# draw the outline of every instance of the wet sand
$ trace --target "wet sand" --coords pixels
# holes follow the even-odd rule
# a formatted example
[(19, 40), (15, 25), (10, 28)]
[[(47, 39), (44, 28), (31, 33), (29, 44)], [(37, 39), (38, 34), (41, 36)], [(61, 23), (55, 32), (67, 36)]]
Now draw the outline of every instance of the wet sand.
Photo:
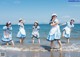
[[(62, 51), (60, 51), (58, 50), (58, 46), (56, 43), (56, 49), (53, 49), (53, 51), (50, 51), (50, 48), (49, 43), (47, 44), (44, 43), (40, 45), (35, 43), (36, 44), (32, 44), (30, 43), (21, 45), (18, 43), (14, 46), (16, 47), (11, 47), (11, 45), (7, 46), (5, 45), (1, 45), (0, 48), (0, 57), (80, 57), (80, 43), (78, 42), (79, 43), (74, 43), (66, 44), (64, 41), (62, 44)], [(44, 42), (44, 41), (43, 40), (43, 42)]]
[(26, 51), (28, 52), (24, 51), (1, 51), (0, 49), (0, 52), (3, 54), (0, 54), (0, 57), (80, 57), (80, 53), (78, 52), (62, 52), (58, 51), (56, 52), (57, 51), (53, 52), (55, 51), (49, 52), (41, 52), (37, 51), (39, 52), (33, 51)]

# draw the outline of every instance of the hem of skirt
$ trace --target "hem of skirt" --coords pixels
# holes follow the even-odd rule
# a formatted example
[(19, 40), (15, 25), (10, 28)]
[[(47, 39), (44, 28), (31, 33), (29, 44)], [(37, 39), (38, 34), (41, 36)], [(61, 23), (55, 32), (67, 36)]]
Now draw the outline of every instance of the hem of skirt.
[(26, 38), (27, 37), (16, 37), (20, 39)]
[(64, 38), (69, 39), (71, 37), (66, 37)]
[(48, 41), (55, 41), (53, 40), (45, 39)]
[(7, 42), (11, 42), (13, 40), (6, 41), (2, 40), (0, 41)]
[(33, 38), (40, 39), (40, 37), (30, 37)]
[(53, 39), (56, 40), (61, 40), (59, 39)]

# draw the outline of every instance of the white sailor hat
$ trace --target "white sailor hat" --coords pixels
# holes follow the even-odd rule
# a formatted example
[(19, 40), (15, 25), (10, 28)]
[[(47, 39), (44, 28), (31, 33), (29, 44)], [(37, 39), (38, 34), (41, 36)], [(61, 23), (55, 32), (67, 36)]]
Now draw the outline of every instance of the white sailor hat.
[(21, 18), (18, 20), (23, 20), (23, 18)]
[(52, 16), (57, 16), (57, 14), (55, 13), (53, 13)]
[(12, 22), (10, 21), (6, 22), (9, 24)]
[(38, 23), (38, 21), (36, 21), (34, 22)]

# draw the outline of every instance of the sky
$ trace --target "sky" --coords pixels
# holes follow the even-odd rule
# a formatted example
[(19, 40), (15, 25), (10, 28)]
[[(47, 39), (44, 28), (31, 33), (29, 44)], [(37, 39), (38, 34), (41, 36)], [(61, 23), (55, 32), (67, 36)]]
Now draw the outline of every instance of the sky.
[(13, 25), (14, 24), (17, 24), (19, 19), (21, 18), (25, 20), (25, 24), (32, 24), (36, 21), (37, 21), (41, 24), (48, 24), (50, 19), (51, 19), (52, 14), (55, 13), (56, 13), (58, 17), (56, 18), (61, 22), (59, 23), (64, 23), (68, 21), (73, 18), (75, 21), (75, 23), (80, 23), (80, 2), (69, 2), (69, 0), (0, 0), (0, 24), (4, 24), (8, 21), (11, 21)]

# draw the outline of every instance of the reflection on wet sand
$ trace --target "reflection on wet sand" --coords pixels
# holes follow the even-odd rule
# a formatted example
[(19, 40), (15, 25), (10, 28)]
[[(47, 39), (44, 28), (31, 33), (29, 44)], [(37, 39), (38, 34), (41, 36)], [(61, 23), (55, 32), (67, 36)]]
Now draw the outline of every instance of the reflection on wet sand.
[(54, 52), (51, 51), (50, 53), (50, 57), (63, 57), (62, 51)]
[(20, 52), (16, 51), (1, 51), (0, 49), (0, 57), (80, 57), (80, 53), (78, 52), (73, 52), (67, 51), (69, 52), (57, 51), (52, 51), (48, 52), (50, 51), (46, 52), (37, 52), (31, 51), (27, 52), (21, 51)]
[(64, 55), (62, 51), (52, 51), (48, 52), (32, 52), (31, 51), (32, 55), (31, 57), (64, 57)]
[(40, 57), (40, 53), (38, 52), (33, 52), (33, 57)]
[(14, 48), (12, 47), (1, 46), (0, 49), (0, 57), (4, 55), (6, 57), (80, 57), (80, 47), (79, 43), (75, 43), (77, 44), (63, 44), (63, 50), (61, 51), (57, 49), (52, 49), (54, 50), (50, 51), (50, 46), (46, 45), (42, 45), (40, 46), (36, 44), (34, 45), (15, 45), (18, 46)]

